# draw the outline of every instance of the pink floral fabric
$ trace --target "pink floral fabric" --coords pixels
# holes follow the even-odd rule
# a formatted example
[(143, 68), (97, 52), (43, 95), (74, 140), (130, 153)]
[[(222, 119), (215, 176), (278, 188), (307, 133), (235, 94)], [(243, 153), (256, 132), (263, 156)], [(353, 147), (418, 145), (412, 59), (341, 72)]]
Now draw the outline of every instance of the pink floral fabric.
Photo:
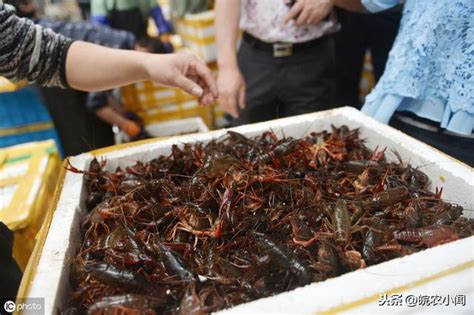
[(297, 28), (292, 21), (284, 26), (283, 21), (290, 8), (286, 4), (288, 0), (241, 0), (241, 14), (240, 27), (245, 31), (265, 42), (276, 42), (295, 43), (304, 42), (318, 38), (328, 33), (334, 33), (337, 29), (337, 23), (333, 15), (329, 20), (311, 25), (305, 25)]

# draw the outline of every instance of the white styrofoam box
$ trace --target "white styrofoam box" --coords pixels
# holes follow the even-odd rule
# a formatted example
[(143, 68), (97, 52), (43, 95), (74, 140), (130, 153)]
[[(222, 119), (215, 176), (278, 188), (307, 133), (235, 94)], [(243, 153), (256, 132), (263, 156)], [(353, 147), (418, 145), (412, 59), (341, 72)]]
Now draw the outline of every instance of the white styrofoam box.
[(198, 117), (189, 118), (176, 120), (172, 120), (160, 123), (152, 124), (146, 126), (146, 130), (154, 137), (165, 137), (178, 135), (183, 134), (188, 134), (202, 132), (208, 132), (209, 130), (202, 118)]
[[(463, 292), (469, 297), (473, 296), (473, 277), (474, 267), (473, 236), (408, 256), (383, 263), (337, 277), (323, 282), (315, 283), (288, 292), (240, 305), (223, 313), (298, 313), (311, 314), (336, 307), (355, 305), (365, 312), (391, 312), (391, 309), (381, 309), (369, 298), (391, 290), (423, 289), (423, 285), (434, 290), (439, 290), (439, 294), (447, 293), (452, 294)], [(474, 209), (474, 173), (473, 169), (433, 148), (369, 117), (352, 108), (345, 107), (333, 110), (238, 127), (232, 129), (248, 136), (254, 136), (270, 129), (280, 136), (302, 137), (312, 132), (331, 128), (331, 124), (338, 126), (344, 124), (351, 128), (361, 128), (362, 137), (367, 139), (366, 144), (372, 149), (379, 145), (396, 150), (405, 161), (425, 172), (432, 179), (432, 187), (444, 186), (443, 198), (460, 204), (467, 209)], [(65, 307), (70, 289), (68, 281), (71, 257), (75, 255), (80, 242), (79, 222), (84, 214), (84, 204), (85, 192), (83, 175), (68, 172), (66, 177), (32, 286), (29, 292), (29, 297), (45, 297), (46, 315)], [(170, 154), (172, 144), (204, 142), (224, 136), (227, 130), (218, 130), (212, 132), (175, 137), (154, 143), (137, 146), (105, 153), (102, 157), (107, 159), (106, 167), (112, 170), (119, 166), (133, 165), (137, 161), (148, 161), (162, 154)], [(93, 156), (88, 153), (71, 158), (72, 165), (80, 169), (87, 169)], [(458, 311), (472, 311), (472, 297), (469, 305), (461, 309), (453, 308), (446, 309), (449, 314)], [(465, 211), (464, 215), (473, 218), (472, 211)], [(388, 149), (387, 153), (388, 159), (395, 159)], [(447, 280), (450, 287), (444, 286)], [(370, 300), (373, 304), (365, 304)], [(465, 276), (459, 276), (463, 271)]]
[[(209, 130), (203, 119), (200, 117), (191, 117), (193, 118), (188, 118), (176, 120), (171, 120), (159, 123), (155, 123), (145, 126), (146, 131), (153, 137), (166, 137), (193, 133), (204, 132), (208, 132)], [(124, 132), (120, 131), (115, 134), (115, 143), (118, 144), (129, 141), (131, 139)]]

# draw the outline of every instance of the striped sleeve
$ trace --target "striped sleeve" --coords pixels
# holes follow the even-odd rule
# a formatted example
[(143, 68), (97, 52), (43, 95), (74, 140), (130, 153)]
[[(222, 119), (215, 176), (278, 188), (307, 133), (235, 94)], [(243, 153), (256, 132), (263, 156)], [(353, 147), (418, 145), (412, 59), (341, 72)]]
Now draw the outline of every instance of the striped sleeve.
[(14, 8), (8, 5), (4, 5), (0, 0), (0, 75), (5, 77), (12, 81), (28, 80), (30, 82), (45, 86), (56, 86), (65, 88), (68, 87), (65, 72), (65, 64), (67, 52), (72, 41), (48, 29), (43, 28), (26, 19), (16, 17)]

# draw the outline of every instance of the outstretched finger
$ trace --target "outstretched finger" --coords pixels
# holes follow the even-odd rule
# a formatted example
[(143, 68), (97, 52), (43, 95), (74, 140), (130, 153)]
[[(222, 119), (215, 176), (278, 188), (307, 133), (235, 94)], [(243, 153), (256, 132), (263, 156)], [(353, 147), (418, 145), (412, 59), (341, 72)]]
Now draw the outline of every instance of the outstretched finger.
[(288, 24), (290, 21), (294, 19), (299, 15), (303, 8), (303, 3), (302, 1), (298, 1), (289, 11), (285, 17), (283, 21), (284, 24)]
[(196, 97), (201, 97), (204, 93), (204, 88), (202, 87), (194, 81), (180, 74), (175, 80), (175, 82), (176, 86), (182, 89), (188, 93)]
[(200, 79), (204, 81), (206, 86), (214, 97), (217, 97), (218, 91), (217, 93), (217, 88), (215, 80), (210, 70), (202, 61), (198, 60), (194, 63), (194, 70), (196, 73), (200, 78)]
[(236, 95), (234, 94), (230, 95), (226, 95), (220, 99), (220, 102), (222, 106), (225, 110), (227, 112), (236, 119), (238, 117), (238, 113), (236, 99)]
[(297, 26), (301, 26), (304, 25), (310, 16), (310, 10), (308, 9), (304, 9), (306, 10), (302, 10), (301, 14), (298, 17), (295, 22), (295, 23)]
[[(198, 100), (201, 105), (210, 105), (214, 102), (215, 98), (214, 97), (207, 87), (206, 89), (205, 87), (203, 95)], [(205, 86), (205, 84), (202, 79), (198, 79), (197, 83), (201, 86)]]
[(246, 91), (245, 84), (240, 88), (239, 93), (239, 106), (241, 109), (245, 108), (246, 95)]

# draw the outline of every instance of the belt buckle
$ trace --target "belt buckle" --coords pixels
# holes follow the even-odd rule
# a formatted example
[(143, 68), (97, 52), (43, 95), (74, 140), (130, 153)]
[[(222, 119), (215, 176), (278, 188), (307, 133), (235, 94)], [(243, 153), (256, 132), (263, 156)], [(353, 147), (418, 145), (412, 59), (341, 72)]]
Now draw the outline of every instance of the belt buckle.
[(289, 43), (277, 43), (273, 44), (273, 57), (279, 58), (282, 57), (287, 57), (292, 55), (293, 51), (293, 44)]

